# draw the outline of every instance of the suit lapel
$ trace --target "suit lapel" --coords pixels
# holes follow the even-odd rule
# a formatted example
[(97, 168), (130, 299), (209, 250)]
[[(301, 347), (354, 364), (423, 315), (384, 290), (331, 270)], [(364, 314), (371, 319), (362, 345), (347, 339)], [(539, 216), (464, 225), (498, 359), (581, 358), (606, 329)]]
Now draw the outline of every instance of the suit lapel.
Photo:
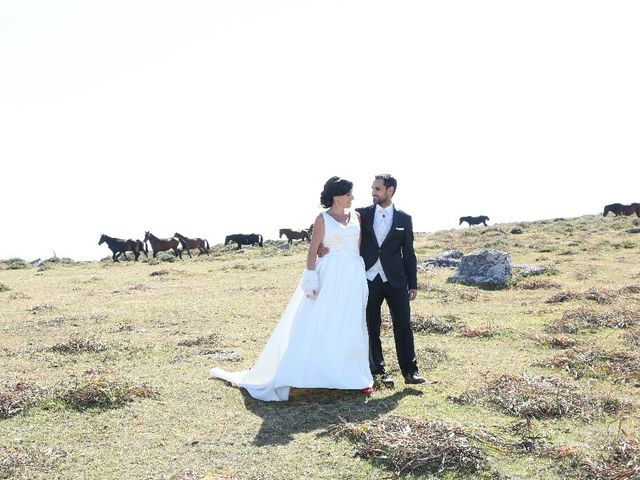
[(379, 247), (376, 235), (375, 234), (374, 226), (375, 212), (375, 204), (367, 209), (371, 213), (368, 213), (368, 218), (367, 216), (366, 221), (369, 227), (369, 234), (371, 237), (375, 245)]
[(395, 229), (397, 225), (398, 221), (398, 213), (395, 208), (395, 205), (393, 208), (393, 212), (392, 223), (388, 233), (383, 242), (381, 246), (385, 244), (387, 240), (391, 235), (391, 234)]

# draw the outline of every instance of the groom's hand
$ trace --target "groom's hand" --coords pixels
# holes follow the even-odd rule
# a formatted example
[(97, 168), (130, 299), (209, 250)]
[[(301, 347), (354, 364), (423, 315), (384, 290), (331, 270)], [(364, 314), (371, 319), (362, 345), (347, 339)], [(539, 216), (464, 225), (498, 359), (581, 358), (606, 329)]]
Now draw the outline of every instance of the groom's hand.
[(417, 289), (409, 289), (408, 292), (409, 297), (409, 301), (412, 301), (416, 299), (417, 295)]
[(318, 248), (317, 252), (317, 256), (321, 258), (329, 252), (329, 248), (328, 248), (321, 243)]

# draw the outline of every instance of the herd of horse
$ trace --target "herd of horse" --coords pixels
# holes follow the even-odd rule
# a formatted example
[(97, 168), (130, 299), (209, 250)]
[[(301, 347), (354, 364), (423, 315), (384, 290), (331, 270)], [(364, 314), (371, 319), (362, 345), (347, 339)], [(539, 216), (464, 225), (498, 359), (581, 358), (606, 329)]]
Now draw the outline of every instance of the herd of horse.
[[(136, 262), (142, 252), (148, 258), (148, 251), (147, 242), (151, 244), (154, 259), (159, 252), (172, 251), (175, 256), (182, 258), (182, 253), (186, 251), (190, 258), (193, 258), (189, 250), (198, 250), (198, 255), (209, 255), (210, 249), (209, 241), (202, 238), (190, 238), (176, 232), (172, 237), (164, 238), (158, 238), (146, 230), (144, 240), (122, 239), (112, 237), (102, 234), (97, 245), (106, 244), (112, 252), (112, 258), (114, 262), (118, 262), (121, 254), (127, 260), (126, 252), (132, 252)], [(251, 234), (234, 234), (226, 236), (224, 244), (237, 243), (237, 251), (244, 245), (263, 247), (263, 235), (253, 233)], [(630, 216), (635, 215), (640, 218), (640, 203), (632, 203), (628, 205), (613, 203), (605, 206), (603, 214), (606, 218), (609, 212), (617, 216)], [(294, 240), (310, 241), (313, 232), (313, 224), (307, 229), (297, 230), (285, 228), (279, 230), (279, 238), (286, 237), (288, 244), (292, 244)], [(487, 227), (488, 215), (464, 216), (459, 218), (459, 225), (466, 221), (469, 227), (482, 224)]]

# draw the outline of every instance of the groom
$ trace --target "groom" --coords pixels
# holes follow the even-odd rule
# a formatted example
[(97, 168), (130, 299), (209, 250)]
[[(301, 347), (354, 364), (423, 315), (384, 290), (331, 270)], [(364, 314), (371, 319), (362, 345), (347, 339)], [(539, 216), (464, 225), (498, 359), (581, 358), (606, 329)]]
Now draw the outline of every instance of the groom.
[(416, 360), (413, 334), (410, 321), (410, 302), (417, 297), (417, 263), (413, 245), (413, 235), (412, 220), (408, 214), (395, 208), (392, 201), (397, 185), (397, 180), (389, 174), (376, 175), (372, 187), (373, 206), (357, 209), (361, 219), (361, 240), (360, 253), (364, 260), (369, 290), (366, 318), (368, 328), (370, 352), (370, 367), (373, 375), (381, 375), (382, 384), (389, 387), (394, 387), (393, 378), (386, 373), (380, 336), (381, 326), (381, 306), (385, 299), (391, 313), (397, 357), (406, 384), (418, 384), (426, 382), (419, 374)]

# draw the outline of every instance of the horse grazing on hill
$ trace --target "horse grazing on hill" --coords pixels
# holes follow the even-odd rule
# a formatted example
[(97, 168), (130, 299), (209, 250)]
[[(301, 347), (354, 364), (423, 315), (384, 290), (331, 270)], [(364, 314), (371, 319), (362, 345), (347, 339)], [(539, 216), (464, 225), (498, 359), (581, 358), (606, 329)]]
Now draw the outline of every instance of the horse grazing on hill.
[(306, 240), (310, 241), (310, 237), (308, 231), (303, 229), (304, 230), (294, 230), (285, 228), (279, 230), (279, 238), (281, 238), (284, 234), (287, 238), (289, 244), (292, 244), (293, 240)]
[(141, 252), (145, 254), (148, 257), (146, 246), (142, 241), (129, 239), (126, 240), (117, 238), (110, 237), (104, 234), (102, 234), (99, 240), (98, 245), (106, 242), (109, 248), (113, 252), (112, 258), (114, 262), (119, 262), (118, 257), (122, 254), (127, 261), (126, 251), (130, 251), (134, 253), (135, 261), (137, 261)]
[(189, 238), (182, 235), (178, 232), (174, 233), (174, 237), (178, 238), (183, 247), (183, 251), (187, 251), (191, 259), (190, 249), (199, 249), (199, 255), (205, 254), (209, 255), (209, 244), (206, 239), (198, 238)]
[(238, 244), (236, 250), (240, 249), (242, 245), (253, 245), (257, 244), (261, 247), (263, 247), (263, 239), (262, 235), (258, 234), (234, 234), (228, 235), (225, 239), (224, 246), (232, 242), (236, 242)]
[(603, 216), (607, 216), (609, 212), (613, 213), (616, 216), (624, 215), (629, 216), (636, 214), (640, 218), (640, 203), (633, 203), (629, 205), (625, 205), (618, 203), (613, 203), (615, 204), (606, 205), (604, 209)]
[(155, 259), (158, 252), (163, 251), (173, 250), (174, 254), (182, 259), (182, 255), (181, 251), (177, 248), (180, 244), (179, 240), (173, 237), (167, 238), (159, 238), (155, 236), (148, 231), (145, 231), (144, 242), (149, 241), (153, 250), (153, 256)]
[(487, 226), (486, 221), (490, 220), (488, 216), (483, 215), (479, 216), (468, 216), (460, 217), (459, 222), (460, 226), (463, 222), (467, 222), (469, 227), (473, 225), (478, 225), (482, 223), (485, 226)]

